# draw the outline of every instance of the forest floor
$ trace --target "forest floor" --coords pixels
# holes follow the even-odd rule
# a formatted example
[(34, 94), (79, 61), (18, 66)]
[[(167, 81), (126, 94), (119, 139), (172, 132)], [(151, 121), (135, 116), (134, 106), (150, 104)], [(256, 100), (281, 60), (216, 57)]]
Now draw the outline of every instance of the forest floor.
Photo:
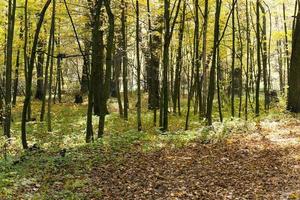
[(204, 144), (200, 141), (194, 141), (182, 148), (176, 149), (165, 148), (161, 150), (147, 154), (141, 153), (130, 153), (124, 155), (124, 162), (116, 164), (109, 163), (100, 167), (96, 166), (93, 169), (91, 175), (94, 184), (101, 189), (104, 199), (300, 199), (300, 122), (284, 124), (277, 122), (273, 122), (271, 127), (265, 126), (270, 123), (262, 123), (261, 130), (248, 136), (242, 135), (235, 135), (223, 142), (212, 144)]
[[(277, 113), (273, 115), (266, 116), (259, 120), (246, 122), (238, 119), (230, 120), (223, 123), (215, 123), (213, 127), (204, 127), (197, 124), (192, 124), (193, 129), (187, 132), (175, 127), (180, 127), (185, 121), (171, 115), (171, 131), (164, 135), (151, 127), (151, 118), (144, 114), (144, 132), (140, 133), (134, 130), (135, 126), (134, 119), (124, 123), (116, 114), (109, 117), (106, 126), (110, 133), (102, 139), (90, 144), (84, 144), (85, 115), (86, 107), (69, 104), (63, 106), (54, 105), (53, 110), (53, 122), (54, 132), (48, 133), (45, 129), (45, 124), (38, 122), (29, 123), (29, 138), (30, 144), (38, 143), (37, 147), (27, 152), (21, 151), (19, 140), (19, 107), (14, 110), (16, 122), (12, 128), (16, 137), (7, 151), (7, 159), (0, 157), (0, 199), (148, 199), (279, 199), (300, 199), (300, 119), (287, 113)], [(4, 152), (1, 146), (1, 157)]]

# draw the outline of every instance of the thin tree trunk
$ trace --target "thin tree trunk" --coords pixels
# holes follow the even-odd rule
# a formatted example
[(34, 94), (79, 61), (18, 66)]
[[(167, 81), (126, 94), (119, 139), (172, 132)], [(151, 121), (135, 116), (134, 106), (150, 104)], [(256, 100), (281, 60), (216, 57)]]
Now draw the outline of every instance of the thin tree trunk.
[[(37, 26), (34, 37), (32, 48), (29, 65), (28, 68), (26, 83), (25, 99), (24, 102), (22, 116), (22, 128), (21, 126), (22, 132), (22, 144), (24, 149), (28, 149), (28, 146), (26, 138), (26, 118), (28, 110), (30, 103), (31, 95), (32, 79), (32, 75), (36, 53), (37, 46), (40, 32), (42, 24), (43, 23), (45, 14), (51, 2), (51, 0), (47, 0), (39, 16), (39, 20)], [(27, 36), (27, 0), (25, 0), (25, 38), (26, 41)], [(27, 56), (25, 52), (25, 57), (27, 60)], [(25, 41), (25, 45), (27, 42)], [(26, 46), (24, 49), (26, 50)]]
[(249, 73), (250, 55), (250, 45), (251, 41), (250, 36), (250, 23), (249, 8), (249, 4), (248, 0), (246, 0), (246, 22), (247, 24), (246, 31), (247, 43), (246, 41), (247, 46), (246, 59), (246, 84), (245, 82), (246, 87), (245, 92), (246, 92), (245, 103), (245, 120), (248, 120), (248, 108), (249, 90)]
[(235, 48), (235, 30), (236, 32), (235, 25), (235, 7), (234, 9), (235, 4), (234, 0), (232, 0), (232, 5), (233, 9), (232, 16), (232, 55), (231, 60), (232, 58), (231, 71), (231, 117), (235, 117), (235, 83), (235, 59), (236, 55)]
[(221, 11), (221, 7), (222, 1), (220, 0), (216, 0), (216, 9), (215, 16), (214, 35), (214, 42), (212, 60), (212, 64), (210, 72), (210, 77), (208, 94), (207, 103), (207, 119), (208, 125), (212, 125), (212, 116), (213, 104), (215, 89), (215, 79), (216, 71), (215, 73), (217, 62), (217, 51), (219, 44), (220, 16)]
[(4, 135), (8, 138), (12, 137), (11, 136), (10, 130), (11, 126), (11, 108), (12, 104), (11, 100), (11, 95), (12, 75), (12, 69), (13, 49), (14, 32), (15, 22), (16, 4), (16, 0), (9, 0), (8, 11), (8, 23), (7, 42), (6, 46), (7, 44), (6, 50), (7, 48), (6, 65), (6, 69), (5, 76), (6, 74), (5, 83), (5, 107), (4, 128)]
[(203, 21), (204, 19), (203, 26), (203, 39), (202, 54), (202, 58), (203, 76), (202, 95), (202, 108), (200, 108), (200, 114), (204, 117), (206, 113), (207, 99), (207, 95), (208, 87), (207, 89), (208, 83), (207, 77), (208, 77), (207, 71), (208, 67), (207, 60), (207, 35), (208, 23), (209, 11), (208, 4), (209, 4), (208, 0), (205, 0), (205, 7)]
[(54, 44), (55, 38), (55, 25), (56, 7), (56, 0), (53, 0), (52, 3), (53, 8), (52, 9), (52, 18), (51, 25), (53, 28), (51, 29), (52, 33), (52, 35), (51, 33), (53, 43), (52, 41), (50, 63), (49, 82), (48, 99), (47, 106), (47, 128), (48, 132), (50, 132), (52, 131), (51, 114), (51, 108), (52, 90), (53, 73), (54, 63), (54, 56), (55, 42)]
[(168, 0), (164, 0), (164, 31), (164, 35), (163, 56), (163, 60), (162, 64), (163, 72), (163, 83), (162, 88), (163, 102), (162, 117), (163, 115), (162, 124), (162, 131), (167, 131), (168, 129), (168, 123), (169, 123), (168, 118), (169, 98), (168, 85), (168, 81), (169, 61), (170, 63), (169, 57), (170, 45), (173, 32), (177, 17), (178, 17), (179, 10), (181, 2), (181, 0), (177, 3), (177, 6), (174, 18), (172, 24), (170, 24), (170, 17), (171, 19), (170, 12), (170, 1)]
[(241, 118), (242, 107), (242, 103), (243, 87), (243, 59), (244, 51), (243, 46), (242, 29), (240, 20), (239, 5), (238, 3), (236, 7), (237, 16), (238, 32), (239, 36), (240, 52), (239, 56), (240, 64), (240, 73), (238, 78), (239, 78), (239, 111), (239, 118)]
[(35, 97), (35, 99), (42, 100), (43, 98), (43, 92), (44, 94), (43, 87), (43, 70), (44, 58), (43, 47), (44, 46), (43, 41), (40, 41), (38, 45), (38, 50), (39, 52), (37, 56), (37, 62), (36, 66), (37, 76), (37, 87)]
[[(197, 0), (195, 0), (195, 24), (194, 43), (194, 54), (195, 58), (194, 62), (196, 74), (195, 79), (195, 108), (194, 110), (196, 115), (198, 113), (198, 109), (200, 109), (202, 103), (200, 99), (201, 99), (201, 95), (200, 78), (200, 62), (199, 49), (200, 43), (199, 24), (199, 1)], [(200, 114), (199, 117), (200, 119)]]
[[(13, 91), (13, 98), (12, 105), (15, 106), (17, 101), (18, 91), (19, 79), (19, 75), (20, 61), (21, 45), (20, 45), (18, 50), (17, 53), (16, 64), (14, 80)], [(23, 22), (20, 23), (20, 28), (19, 39), (22, 40), (23, 40), (23, 36), (24, 32), (22, 25)], [(20, 17), (21, 20), (23, 20), (23, 17)]]
[(221, 78), (221, 65), (219, 49), (218, 47), (217, 54), (217, 91), (218, 103), (218, 107), (220, 122), (223, 122), (222, 105), (221, 94), (221, 90), (220, 92), (221, 88), (220, 84)]
[(140, 1), (136, 0), (136, 52), (137, 70), (137, 125), (138, 131), (140, 131), (142, 130), (141, 113), (141, 76), (140, 78), (141, 72), (140, 55), (140, 48), (139, 39), (140, 39), (139, 35), (140, 31), (139, 20), (139, 2)]
[(269, 103), (268, 78), (268, 72), (267, 67), (268, 61), (268, 57), (267, 52), (268, 54), (267, 45), (267, 36), (266, 13), (264, 8), (260, 3), (260, 8), (262, 12), (263, 18), (262, 35), (262, 42), (263, 40), (262, 49), (262, 57), (263, 71), (263, 75), (264, 93), (264, 106), (265, 110), (268, 110), (269, 108)]
[(114, 57), (114, 80), (116, 88), (116, 95), (118, 103), (119, 111), (120, 116), (123, 117), (123, 108), (121, 96), (120, 87), (120, 82), (119, 80), (121, 72), (122, 58), (122, 53), (120, 49), (118, 47), (116, 50), (116, 55)]
[(187, 107), (187, 111), (185, 125), (185, 130), (188, 130), (189, 129), (189, 125), (190, 111), (191, 103), (194, 91), (193, 90), (194, 73), (194, 69), (195, 65), (193, 64), (192, 63), (191, 73), (190, 71), (191, 77), (189, 82), (189, 75), (188, 73), (187, 79), (189, 83), (188, 90), (188, 94)]
[(109, 33), (107, 37), (106, 66), (105, 78), (104, 87), (104, 92), (103, 96), (104, 98), (102, 102), (100, 103), (104, 104), (101, 106), (102, 110), (100, 114), (99, 123), (98, 138), (102, 137), (104, 134), (105, 117), (108, 113), (107, 106), (107, 100), (109, 99), (110, 95), (110, 88), (112, 65), (113, 59), (112, 59), (114, 43), (114, 16), (111, 10), (109, 1), (104, 1), (105, 8), (109, 18)]
[(283, 14), (284, 26), (285, 40), (284, 45), (285, 59), (286, 63), (287, 81), (288, 86), (289, 84), (289, 78), (290, 74), (289, 71), (290, 73), (289, 67), (290, 69), (290, 58), (289, 53), (288, 36), (287, 26), (286, 19), (287, 21), (286, 16), (286, 7), (284, 2), (283, 5)]
[(123, 55), (122, 59), (123, 63), (123, 92), (124, 110), (124, 119), (127, 120), (128, 120), (128, 111), (129, 107), (128, 94), (128, 65), (127, 46), (127, 37), (126, 32), (127, 12), (126, 14), (127, 5), (125, 1), (126, 0), (121, 0), (122, 7), (121, 18), (121, 25), (122, 43), (122, 47)]
[(260, 90), (261, 72), (261, 44), (260, 27), (260, 10), (259, 12), (260, 6), (260, 1), (258, 0), (256, 2), (256, 33), (257, 51), (257, 72), (256, 89), (256, 101), (255, 112), (256, 116), (259, 116), (260, 112)]
[(183, 41), (185, 26), (185, 21), (186, 13), (185, 15), (186, 7), (186, 3), (184, 0), (183, 10), (182, 12), (180, 25), (178, 33), (178, 45), (176, 62), (175, 77), (174, 85), (173, 102), (173, 112), (176, 113), (177, 107), (178, 105), (178, 113), (180, 116), (180, 99), (181, 75), (183, 64), (183, 60), (182, 51)]
[(46, 106), (46, 95), (48, 91), (49, 79), (49, 69), (51, 57), (52, 47), (54, 44), (53, 36), (54, 32), (54, 27), (52, 22), (51, 25), (49, 37), (48, 42), (47, 53), (45, 69), (45, 77), (43, 88), (43, 92), (42, 103), (40, 115), (40, 121), (42, 122), (44, 121)]
[(283, 79), (284, 81), (283, 74), (283, 63), (282, 48), (281, 40), (278, 40), (277, 43), (277, 47), (278, 61), (279, 71), (278, 69), (279, 77), (279, 82), (280, 90), (281, 94), (284, 94), (284, 84)]

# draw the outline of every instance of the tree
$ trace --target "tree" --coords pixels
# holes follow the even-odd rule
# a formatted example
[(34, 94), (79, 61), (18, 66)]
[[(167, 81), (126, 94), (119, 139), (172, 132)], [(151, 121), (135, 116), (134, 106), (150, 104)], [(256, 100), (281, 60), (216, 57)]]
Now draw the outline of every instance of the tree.
[[(196, 0), (194, 5), (195, 9), (195, 17), (194, 22), (195, 26), (194, 30), (193, 53), (192, 67), (191, 74), (190, 88), (188, 98), (188, 106), (187, 110), (186, 119), (185, 130), (188, 130), (189, 126), (189, 119), (191, 102), (194, 92), (195, 94), (195, 99), (196, 97), (195, 104), (195, 114), (197, 113), (197, 109), (201, 107), (202, 101), (201, 103), (201, 98), (200, 75), (200, 70), (199, 45), (200, 40), (199, 27), (199, 4), (198, 0)], [(200, 104), (198, 107), (198, 103)], [(194, 81), (194, 86), (193, 84)]]
[(50, 60), (49, 79), (49, 85), (48, 93), (47, 112), (47, 128), (48, 132), (51, 132), (52, 130), (51, 117), (51, 112), (52, 94), (52, 87), (53, 77), (54, 59), (55, 40), (55, 25), (56, 7), (56, 0), (52, 0), (52, 11), (51, 26), (51, 30), (50, 37), (52, 37), (50, 56)]
[(136, 0), (136, 53), (137, 71), (137, 119), (138, 131), (140, 131), (142, 130), (141, 113), (141, 72), (140, 53), (140, 37), (139, 12), (139, 2), (140, 1)]
[(300, 56), (299, 58), (300, 50), (300, 7), (298, 7), (298, 11), (296, 23), (294, 33), (292, 45), (292, 52), (290, 66), (290, 70), (289, 75), (290, 73), (289, 83), (288, 96), (287, 109), (292, 112), (299, 113), (300, 111), (300, 60)]
[(207, 103), (207, 121), (209, 125), (212, 125), (212, 116), (213, 102), (215, 90), (215, 82), (217, 59), (217, 51), (219, 44), (219, 40), (220, 20), (220, 16), (221, 10), (222, 0), (216, 0), (215, 22), (214, 29), (214, 40), (212, 64), (210, 72), (210, 77), (208, 94)]
[(235, 80), (235, 59), (236, 55), (235, 38), (236, 37), (235, 34), (236, 30), (235, 25), (235, 4), (234, 0), (232, 2), (232, 10), (233, 8), (232, 17), (232, 53), (231, 60), (232, 58), (231, 71), (231, 116), (234, 117), (235, 115)]
[(178, 1), (173, 22), (171, 22), (170, 9), (170, 1), (168, 0), (164, 0), (164, 28), (163, 59), (162, 64), (163, 68), (162, 89), (162, 103), (163, 101), (161, 117), (162, 115), (162, 131), (167, 131), (168, 129), (168, 114), (169, 102), (168, 81), (169, 61), (169, 53), (170, 49), (169, 49), (173, 32), (176, 22), (180, 8), (181, 2), (181, 0)]
[(37, 82), (35, 98), (39, 100), (41, 100), (43, 99), (43, 95), (44, 91), (43, 92), (44, 87), (43, 86), (44, 82), (43, 77), (43, 73), (44, 55), (44, 51), (43, 53), (44, 45), (45, 45), (43, 41), (39, 41), (38, 47), (37, 62), (36, 66), (37, 76)]
[(9, 138), (11, 137), (10, 131), (11, 123), (11, 108), (12, 104), (11, 99), (11, 95), (12, 75), (12, 69), (13, 49), (14, 32), (15, 22), (16, 2), (16, 0), (9, 0), (8, 3), (9, 3), (8, 8), (8, 19), (7, 40), (6, 55), (7, 53), (6, 60), (6, 70), (5, 95), (5, 104), (4, 131), (4, 135)]
[(204, 117), (206, 112), (207, 100), (207, 85), (208, 80), (207, 79), (208, 75), (207, 73), (208, 69), (207, 56), (207, 38), (208, 26), (209, 10), (208, 5), (209, 7), (209, 1), (207, 0), (205, 0), (205, 6), (203, 20), (203, 36), (202, 55), (202, 65), (203, 69), (202, 84), (202, 93), (201, 91), (202, 97), (202, 108), (200, 108), (200, 113), (202, 117)]
[(103, 30), (101, 30), (102, 25), (101, 16), (101, 9), (103, 2), (102, 0), (95, 0), (90, 6), (92, 22), (91, 21), (92, 27), (92, 56), (91, 73), (89, 85), (88, 103), (87, 120), (86, 138), (86, 142), (90, 142), (94, 139), (93, 132), (92, 118), (93, 112), (93, 108), (96, 115), (101, 115), (102, 110), (100, 106), (103, 105), (99, 102), (102, 101), (104, 96), (99, 96), (103, 94), (103, 90), (101, 93), (101, 89), (103, 89), (103, 59), (104, 55), (103, 48)]
[(194, 53), (193, 65), (195, 65), (195, 71), (196, 71), (194, 87), (195, 87), (195, 111), (194, 109), (195, 115), (198, 111), (198, 107), (199, 109), (202, 107), (201, 102), (202, 104), (201, 96), (200, 69), (200, 58), (199, 51), (200, 41), (199, 22), (199, 4), (198, 0), (195, 0), (195, 6), (194, 4), (195, 14), (195, 21), (194, 40)]
[(250, 28), (250, 21), (249, 6), (249, 2), (250, 1), (246, 0), (246, 36), (247, 34), (246, 38), (247, 42), (246, 43), (247, 52), (246, 59), (246, 76), (245, 91), (246, 95), (245, 100), (245, 120), (248, 120), (248, 112), (249, 94), (249, 74), (250, 56), (250, 46), (251, 42), (250, 35), (251, 37)]
[(256, 91), (255, 108), (255, 112), (256, 116), (259, 116), (260, 112), (260, 91), (261, 73), (261, 45), (260, 22), (260, 0), (257, 0), (256, 3), (256, 39), (257, 45), (256, 43), (257, 49), (256, 48), (257, 58), (257, 72), (256, 87)]
[(185, 29), (186, 9), (186, 1), (184, 1), (183, 4), (183, 9), (182, 11), (180, 25), (178, 33), (178, 45), (176, 61), (175, 78), (174, 84), (173, 103), (173, 111), (175, 114), (178, 107), (178, 114), (181, 115), (180, 102), (180, 91), (181, 83), (180, 85), (182, 72), (183, 64), (183, 56), (182, 54), (184, 34)]
[(150, 1), (148, 0), (147, 1), (148, 23), (148, 47), (145, 51), (145, 60), (147, 75), (147, 87), (149, 95), (148, 96), (148, 109), (153, 111), (153, 123), (156, 127), (157, 115), (157, 111), (160, 107), (160, 91), (159, 85), (160, 87), (159, 72), (160, 59), (162, 44), (162, 31), (161, 16), (159, 15), (155, 17), (151, 15)]
[(124, 112), (124, 119), (127, 120), (128, 120), (128, 111), (129, 107), (128, 92), (128, 64), (127, 45), (127, 36), (126, 32), (127, 12), (126, 14), (127, 8), (127, 4), (125, 0), (121, 0), (121, 9), (122, 7), (121, 16), (121, 25), (122, 43), (122, 50), (123, 54), (122, 58), (123, 74), (123, 90)]
[[(21, 52), (22, 47), (23, 46), (19, 45), (17, 52), (16, 64), (15, 71), (13, 87), (13, 98), (12, 105), (15, 106), (17, 102), (18, 91), (19, 79), (20, 62)], [(20, 23), (20, 25), (19, 40), (23, 40), (23, 35), (24, 33), (22, 21)], [(21, 18), (20, 20), (22, 20), (22, 17), (19, 18)]]
[(109, 99), (110, 95), (110, 85), (111, 81), (112, 61), (113, 54), (114, 38), (114, 15), (112, 12), (110, 5), (110, 1), (104, 1), (104, 5), (109, 19), (108, 21), (109, 25), (107, 38), (106, 59), (106, 67), (104, 85), (104, 91), (100, 91), (104, 93), (103, 96), (104, 100), (100, 103), (104, 104), (100, 107), (103, 109), (100, 116), (99, 120), (99, 124), (98, 137), (102, 137), (104, 133), (104, 129), (105, 117), (108, 113), (107, 108), (107, 100)]
[(287, 82), (289, 85), (289, 77), (290, 73), (289, 75), (290, 69), (289, 70), (290, 66), (289, 53), (288, 34), (287, 26), (286, 13), (286, 7), (284, 2), (283, 4), (283, 20), (284, 24), (283, 22), (284, 32), (284, 49), (286, 65), (287, 77)]
[[(32, 47), (30, 59), (28, 69), (26, 83), (25, 97), (22, 114), (22, 121), (21, 125), (22, 133), (22, 144), (24, 149), (27, 149), (28, 147), (26, 136), (26, 118), (28, 110), (30, 103), (32, 92), (31, 93), (32, 81), (32, 76), (34, 65), (36, 54), (37, 45), (38, 45), (39, 36), (42, 24), (44, 20), (44, 17), (49, 6), (51, 2), (51, 0), (47, 0), (41, 12), (40, 11), (39, 19), (35, 33)], [(28, 17), (25, 17), (25, 21), (26, 19)], [(25, 8), (27, 7), (26, 5)], [(25, 30), (26, 32), (26, 27)]]

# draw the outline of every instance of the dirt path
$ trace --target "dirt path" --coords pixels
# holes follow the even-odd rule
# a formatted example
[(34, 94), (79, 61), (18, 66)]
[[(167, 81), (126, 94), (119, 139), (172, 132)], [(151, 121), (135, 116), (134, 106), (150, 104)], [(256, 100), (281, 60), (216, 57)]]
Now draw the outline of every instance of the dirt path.
[(124, 155), (124, 161), (113, 163), (109, 163), (104, 166), (94, 166), (91, 176), (91, 178), (98, 189), (99, 188), (104, 199), (213, 199), (300, 199), (300, 122), (296, 120), (287, 123), (266, 121), (257, 126), (257, 131), (247, 135), (237, 135), (230, 139), (222, 143), (216, 144), (202, 144), (196, 141), (188, 146), (180, 149), (165, 149), (155, 152), (147, 154), (141, 153), (132, 153)]

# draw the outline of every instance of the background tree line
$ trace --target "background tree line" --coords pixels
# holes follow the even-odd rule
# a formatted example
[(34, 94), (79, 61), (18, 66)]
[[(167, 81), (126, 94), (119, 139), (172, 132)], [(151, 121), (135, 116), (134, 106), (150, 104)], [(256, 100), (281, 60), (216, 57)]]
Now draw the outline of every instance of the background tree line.
[[(46, 121), (48, 131), (52, 132), (51, 117), (51, 104), (71, 101), (68, 96), (75, 96), (75, 103), (83, 103), (87, 98), (86, 133), (86, 142), (91, 142), (96, 138), (94, 133), (95, 129), (93, 115), (98, 116), (97, 138), (101, 138), (105, 131), (106, 116), (111, 112), (110, 103), (115, 100), (121, 120), (129, 120), (129, 115), (135, 113), (138, 131), (143, 131), (143, 113), (146, 108), (153, 112), (153, 126), (158, 126), (163, 133), (169, 130), (169, 115), (184, 116), (186, 121), (184, 129), (188, 130), (191, 119), (212, 125), (214, 121), (237, 117), (246, 119), (259, 116), (261, 112), (266, 112), (280, 100), (284, 101), (288, 100), (287, 109), (293, 112), (300, 112), (298, 51), (299, 27), (298, 13), (299, 2), (294, 0), (289, 2), (253, 0), (238, 1), (234, 0), (172, 0), (138, 0), (134, 1), (124, 0), (115, 1), (109, 0), (56, 0), (38, 1), (24, 0), (20, 1), (9, 0), (0, 3), (1, 16), (0, 23), (0, 47), (2, 54), (0, 61), (2, 65), (0, 76), (1, 92), (0, 105), (4, 133), (7, 138), (11, 138), (11, 110), (19, 101), (23, 101), (21, 131), (23, 148), (28, 149), (27, 134), (27, 122), (35, 120)], [(32, 113), (31, 104), (34, 99), (40, 102), (40, 112)]]

